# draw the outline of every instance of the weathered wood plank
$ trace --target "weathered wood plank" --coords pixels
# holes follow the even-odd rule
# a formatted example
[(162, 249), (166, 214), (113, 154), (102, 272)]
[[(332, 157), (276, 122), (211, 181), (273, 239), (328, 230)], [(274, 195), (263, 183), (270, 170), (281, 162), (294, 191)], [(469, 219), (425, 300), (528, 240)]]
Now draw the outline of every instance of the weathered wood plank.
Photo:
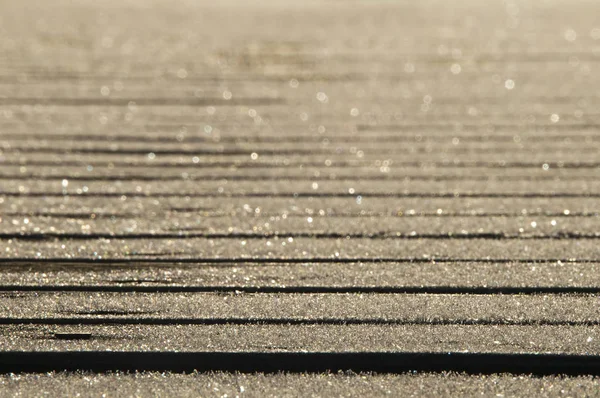
[(178, 374), (158, 372), (101, 374), (60, 372), (51, 374), (29, 374), (0, 376), (0, 384), (7, 395), (69, 397), (78, 393), (99, 396), (103, 394), (110, 396), (148, 396), (152, 395), (189, 397), (218, 395), (259, 397), (308, 396), (386, 397), (390, 395), (405, 396), (416, 393), (434, 396), (496, 396), (500, 394), (506, 396), (526, 395), (533, 396), (544, 394), (549, 396), (561, 394), (576, 396), (593, 396), (599, 387), (597, 379), (590, 377), (534, 377), (505, 375), (471, 376), (456, 374), (433, 374), (373, 375), (369, 376), (354, 374), (257, 374), (205, 373)]
[[(248, 325), (227, 324), (223, 325), (4, 325), (0, 327), (0, 341), (4, 352), (12, 351), (29, 352), (65, 351), (214, 352), (372, 352), (376, 353), (395, 352), (432, 352), (436, 353), (459, 352), (482, 353), (541, 353), (598, 355), (600, 341), (596, 337), (598, 326), (523, 326), (417, 325)], [(91, 338), (66, 340), (55, 338), (56, 333), (91, 334)]]
[(598, 299), (598, 295), (550, 295), (510, 296), (494, 295), (350, 294), (266, 294), (179, 293), (49, 292), (7, 292), (0, 295), (2, 302), (0, 306), (0, 323), (23, 324), (35, 323), (60, 324), (68, 323), (93, 324), (243, 324), (247, 323), (284, 324), (388, 324), (443, 325), (447, 324), (484, 325), (600, 325), (600, 311), (595, 304)]
[(462, 262), (458, 261), (426, 262), (318, 262), (307, 260), (299, 263), (242, 262), (220, 263), (153, 263), (130, 261), (123, 263), (100, 262), (82, 263), (38, 262), (26, 261), (16, 264), (7, 261), (0, 268), (0, 288), (5, 291), (35, 290), (129, 291), (234, 291), (325, 292), (385, 292), (394, 293), (409, 292), (440, 293), (521, 294), (541, 292), (600, 292), (600, 267), (599, 263), (555, 262)]

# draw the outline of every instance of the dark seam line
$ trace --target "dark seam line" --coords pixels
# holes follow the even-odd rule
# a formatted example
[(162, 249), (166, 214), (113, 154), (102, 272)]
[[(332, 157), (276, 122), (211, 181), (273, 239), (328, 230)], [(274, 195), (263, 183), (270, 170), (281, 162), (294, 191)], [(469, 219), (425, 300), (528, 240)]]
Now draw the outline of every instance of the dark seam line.
[[(571, 212), (567, 214), (563, 212), (493, 213), (446, 212), (440, 214), (436, 212), (422, 212), (408, 213), (400, 211), (391, 213), (352, 213), (348, 214), (340, 213), (327, 214), (323, 216), (319, 215), (286, 213), (287, 218), (304, 218), (311, 216), (317, 219), (344, 218), (418, 218), (451, 218), (494, 217), (519, 218), (534, 217), (586, 218), (593, 217), (600, 217), (600, 211), (594, 212)], [(151, 212), (152, 215), (133, 213), (62, 213), (26, 211), (20, 212), (2, 212), (3, 216), (22, 216), (56, 218), (103, 219), (122, 218), (120, 219), (152, 218), (170, 213), (202, 213), (201, 217), (221, 218), (234, 217), (247, 220), (259, 220), (280, 216), (284, 213), (273, 213), (261, 211), (258, 217), (252, 214), (242, 214), (223, 211), (219, 212), (212, 209), (200, 208), (169, 208), (162, 211)], [(188, 230), (199, 229), (195, 227), (182, 227), (177, 230)]]
[(461, 325), (468, 326), (596, 326), (600, 324), (600, 320), (585, 320), (579, 321), (557, 320), (523, 320), (517, 321), (502, 319), (458, 319), (454, 320), (438, 319), (429, 320), (425, 319), (392, 319), (320, 318), (307, 319), (291, 318), (204, 318), (132, 317), (101, 317), (41, 318), (0, 318), (0, 325), (151, 325), (161, 326), (170, 325), (270, 325), (276, 326), (283, 325), (326, 325), (330, 326), (359, 325), (381, 326), (406, 325), (420, 325), (443, 326)]
[[(461, 116), (461, 119), (444, 122), (418, 122), (418, 120), (411, 120), (405, 124), (385, 125), (372, 125), (345, 123), (343, 116), (332, 115), (335, 119), (331, 121), (331, 117), (316, 117), (315, 122), (326, 119), (332, 122), (326, 124), (332, 128), (348, 127), (349, 125), (358, 131), (367, 133), (386, 132), (407, 132), (412, 133), (416, 130), (422, 129), (442, 131), (446, 132), (451, 131), (458, 134), (462, 132), (477, 132), (492, 133), (502, 131), (520, 129), (516, 133), (539, 132), (578, 131), (590, 131), (597, 132), (600, 123), (587, 123), (576, 122), (555, 124), (545, 123), (538, 124), (523, 122), (508, 123), (510, 122), (491, 121), (478, 123), (471, 123), (463, 122), (468, 119), (464, 113), (445, 113), (450, 116)], [(178, 131), (182, 127), (203, 127), (207, 124), (213, 124), (217, 127), (222, 127), (227, 129), (244, 127), (256, 132), (257, 127), (253, 121), (241, 126), (245, 119), (237, 118), (230, 122), (219, 121), (211, 117), (196, 119), (182, 119), (178, 116), (167, 120), (155, 119), (149, 122), (129, 125), (128, 128), (153, 129), (148, 132), (156, 132), (166, 129), (174, 129)], [(280, 129), (299, 128), (306, 132), (309, 126), (299, 123), (283, 123), (269, 124), (267, 127)], [(22, 126), (23, 119), (18, 119), (14, 121), (0, 121), (0, 126)], [(33, 121), (28, 125), (47, 127), (47, 123)], [(288, 115), (286, 110), (280, 112), (270, 111), (268, 115)], [(63, 114), (56, 113), (60, 122), (59, 117), (75, 115), (75, 111)], [(159, 117), (171, 117), (167, 114), (158, 114)], [(597, 116), (600, 114), (588, 114), (588, 116)], [(462, 104), (471, 106), (472, 102)], [(227, 102), (233, 104), (232, 99)], [(514, 117), (514, 112), (509, 115)], [(233, 119), (237, 115), (231, 115)], [(175, 120), (181, 120), (177, 124)]]
[(0, 175), (0, 180), (7, 180), (60, 181), (64, 179), (76, 181), (178, 181), (245, 181), (280, 181), (284, 179), (290, 181), (309, 181), (330, 182), (349, 181), (353, 182), (374, 181), (392, 181), (396, 182), (417, 181), (483, 181), (487, 182), (502, 181), (527, 181), (550, 182), (558, 183), (568, 181), (600, 181), (600, 176), (590, 176), (554, 175), (549, 172), (547, 176), (456, 176), (452, 175), (442, 176), (407, 175), (341, 175), (337, 175), (333, 178), (329, 178), (325, 175), (320, 177), (279, 175), (269, 176), (258, 176), (254, 175), (248, 176), (224, 175), (189, 175), (185, 177), (179, 175), (163, 176), (139, 175), (110, 176), (78, 175), (27, 175), (23, 174), (5, 175)]
[[(115, 161), (105, 161), (101, 163), (97, 161), (67, 161), (63, 160), (55, 161), (34, 160), (28, 161), (13, 161), (3, 160), (0, 164), (8, 166), (68, 166), (83, 167), (89, 165), (100, 167), (106, 167), (109, 163), (116, 167), (147, 168), (193, 168), (200, 169), (223, 168), (247, 168), (254, 169), (293, 168), (301, 164), (292, 162), (286, 164), (282, 162), (262, 163), (256, 163), (233, 161), (223, 162), (193, 163), (190, 158), (190, 163), (182, 163), (154, 161), (142, 163)], [(600, 168), (600, 163), (582, 162), (566, 162), (562, 163), (544, 162), (519, 162), (513, 163), (505, 162), (438, 162), (416, 161), (414, 162), (394, 162), (391, 166), (395, 168), (404, 167), (410, 167), (457, 168), (461, 169), (476, 168), (508, 169), (513, 168), (541, 168), (544, 164), (548, 164), (550, 168), (567, 169), (593, 169)], [(342, 161), (332, 161), (331, 168), (368, 168), (373, 167), (373, 161), (352, 162)], [(317, 162), (311, 161), (300, 163), (305, 167), (325, 167), (325, 160)]]
[(409, 258), (396, 257), (366, 258), (341, 258), (325, 257), (303, 258), (269, 258), (261, 257), (247, 258), (243, 257), (237, 258), (195, 258), (191, 257), (179, 258), (147, 258), (142, 259), (136, 258), (97, 259), (91, 258), (21, 258), (0, 258), (0, 264), (16, 265), (21, 264), (25, 265), (34, 264), (108, 264), (126, 264), (130, 265), (141, 264), (232, 264), (292, 264), (331, 263), (335, 264), (384, 263), (457, 263), (486, 263), (490, 264), (523, 263), (528, 264), (543, 263), (600, 263), (600, 259), (541, 258), (537, 259), (517, 258), (478, 258), (424, 257)]
[(309, 353), (291, 352), (111, 352), (104, 351), (30, 352), (6, 351), (0, 353), (0, 372), (45, 372), (57, 370), (124, 371), (139, 371), (146, 370), (182, 372), (193, 371), (263, 372), (268, 373), (291, 372), (320, 372), (348, 370), (357, 372), (400, 373), (415, 371), (422, 372), (462, 372), (470, 374), (486, 374), (503, 373), (541, 375), (563, 374), (568, 375), (600, 375), (600, 357), (595, 355), (506, 353), (412, 352), (313, 352)]
[[(495, 129), (502, 128), (515, 128), (519, 127), (536, 128), (546, 128), (552, 131), (562, 129), (586, 129), (597, 130), (600, 124), (594, 123), (580, 123), (556, 125), (542, 124), (537, 124), (518, 122), (513, 123), (501, 122), (496, 123), (492, 122), (486, 123), (459, 123), (460, 129), (482, 129), (491, 128)], [(430, 128), (453, 129), (456, 127), (456, 123), (424, 123), (420, 124), (373, 125), (361, 124), (356, 125), (357, 131), (369, 131), (373, 132), (386, 131), (400, 131), (404, 129)]]
[(128, 240), (145, 239), (178, 239), (178, 240), (199, 238), (204, 239), (253, 239), (300, 238), (323, 239), (360, 239), (383, 240), (417, 240), (422, 239), (443, 240), (555, 240), (600, 239), (600, 233), (586, 233), (566, 232), (544, 235), (535, 235), (495, 233), (450, 233), (446, 234), (426, 233), (415, 234), (407, 233), (331, 233), (292, 232), (288, 233), (265, 233), (261, 234), (253, 233), (134, 233), (127, 234), (111, 233), (91, 233), (87, 234), (75, 233), (0, 233), (0, 240), (6, 240), (10, 239), (28, 241), (59, 240), (83, 240), (116, 239)]
[[(4, 154), (20, 154), (24, 153), (39, 154), (74, 154), (131, 155), (146, 155), (151, 152), (158, 156), (180, 155), (197, 156), (209, 156), (220, 157), (249, 155), (254, 152), (258, 153), (264, 156), (291, 156), (300, 155), (304, 156), (315, 155), (328, 155), (353, 154), (348, 151), (339, 152), (334, 148), (329, 149), (313, 148), (283, 149), (269, 149), (259, 148), (213, 150), (199, 149), (162, 149), (144, 148), (138, 149), (82, 148), (42, 148), (20, 147), (11, 147), (9, 151), (5, 149)], [(525, 154), (536, 153), (551, 153), (565, 149), (560, 147), (546, 147), (538, 146), (527, 149), (513, 148), (469, 148), (443, 147), (439, 149), (448, 149), (444, 154), (467, 154), (471, 155), (484, 154), (495, 154), (506, 153), (513, 154), (518, 151)], [(391, 155), (400, 153), (396, 149), (377, 150), (367, 150), (370, 155)], [(600, 150), (595, 147), (583, 146), (568, 149), (580, 152), (596, 153)], [(415, 152), (407, 150), (399, 154), (429, 154), (433, 152), (427, 148), (421, 148)]]
[(107, 292), (122, 293), (126, 292), (137, 293), (245, 293), (294, 294), (344, 294), (348, 293), (357, 294), (447, 294), (470, 295), (492, 295), (496, 294), (511, 295), (569, 294), (600, 294), (600, 286), (528, 286), (524, 287), (514, 286), (500, 286), (496, 287), (482, 286), (213, 286), (141, 285), (142, 282), (132, 281), (112, 281), (114, 285), (0, 285), (0, 292)]
[[(28, 134), (0, 133), (0, 137), (5, 140), (17, 141), (40, 140), (51, 140), (109, 142), (152, 143), (172, 143), (177, 144), (200, 143), (217, 145), (223, 143), (241, 144), (266, 143), (309, 143), (321, 144), (326, 138), (330, 145), (341, 144), (346, 144), (350, 142), (373, 143), (374, 139), (379, 143), (411, 143), (418, 145), (437, 143), (444, 140), (450, 144), (450, 138), (457, 138), (462, 142), (471, 142), (482, 143), (491, 142), (496, 143), (501, 142), (514, 143), (514, 135), (463, 135), (459, 134), (447, 135), (433, 135), (414, 132), (413, 135), (399, 136), (395, 135), (389, 136), (369, 136), (343, 135), (339, 134), (326, 136), (306, 135), (244, 135), (219, 137), (218, 142), (210, 137), (185, 136), (180, 141), (177, 136), (126, 135), (58, 134), (44, 134), (36, 133)], [(523, 134), (520, 138), (522, 143), (548, 142), (552, 144), (568, 144), (572, 142), (595, 143), (600, 142), (600, 136), (584, 135), (580, 134), (542, 135)], [(561, 139), (565, 142), (555, 142)], [(593, 142), (588, 142), (589, 138)]]
[(183, 193), (156, 193), (122, 192), (89, 193), (73, 194), (58, 192), (0, 192), (0, 196), (23, 197), (93, 197), (160, 197), (164, 198), (169, 197), (222, 198), (252, 198), (309, 198), (313, 197), (326, 198), (355, 198), (359, 196), (367, 198), (468, 198), (600, 198), (600, 193), (569, 193), (565, 192), (555, 193), (444, 193), (382, 193), (356, 192), (354, 194), (344, 193), (335, 193), (291, 192), (286, 193), (280, 192), (275, 192), (271, 193), (265, 192), (231, 193), (199, 193), (195, 192)]
[(258, 98), (233, 98), (229, 100), (222, 98), (195, 98), (191, 99), (181, 98), (93, 98), (86, 97), (82, 98), (54, 98), (46, 97), (42, 98), (28, 97), (0, 97), (0, 105), (31, 105), (76, 106), (127, 106), (133, 103), (137, 106), (208, 106), (212, 105), (225, 106), (254, 105), (278, 105), (287, 103), (284, 99), (280, 98), (256, 97)]

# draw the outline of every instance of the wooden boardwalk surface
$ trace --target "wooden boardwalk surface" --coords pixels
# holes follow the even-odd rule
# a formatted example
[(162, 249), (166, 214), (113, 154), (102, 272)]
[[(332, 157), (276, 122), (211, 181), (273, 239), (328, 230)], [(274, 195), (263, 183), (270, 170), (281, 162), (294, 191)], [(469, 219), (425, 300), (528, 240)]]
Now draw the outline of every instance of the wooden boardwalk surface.
[[(600, 7), (592, 1), (410, 1), (213, 2), (197, 1), (93, 1), (14, 2), (0, 0), (0, 372), (0, 384), (6, 395), (75, 392), (94, 379), (93, 395), (261, 395), (478, 394), (594, 394), (600, 369), (600, 231), (599, 126)], [(61, 373), (44, 376), (17, 373), (90, 370), (98, 375)], [(152, 371), (226, 371), (230, 373), (159, 374)], [(102, 373), (117, 370), (150, 372), (137, 375)], [(324, 374), (341, 370), (384, 374)]]

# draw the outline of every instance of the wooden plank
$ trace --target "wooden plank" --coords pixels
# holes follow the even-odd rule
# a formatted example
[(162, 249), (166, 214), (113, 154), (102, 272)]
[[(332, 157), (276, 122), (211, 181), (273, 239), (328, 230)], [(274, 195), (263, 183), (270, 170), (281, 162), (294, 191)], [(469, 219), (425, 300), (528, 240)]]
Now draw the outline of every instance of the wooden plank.
[[(376, 197), (402, 198), (407, 197), (546, 197), (600, 197), (600, 180), (560, 180), (524, 181), (496, 181), (488, 185), (481, 181), (412, 181), (386, 181), (384, 185), (379, 181), (360, 180), (356, 181), (327, 181), (314, 190), (311, 181), (222, 181), (184, 181), (141, 181), (105, 182), (90, 179), (77, 182), (66, 188), (61, 185), (62, 181), (12, 180), (2, 180), (4, 196), (62, 196), (66, 194), (109, 197), (114, 196), (195, 197), (292, 197), (296, 196), (313, 197), (325, 196), (329, 197), (360, 196), (365, 198)], [(531, 191), (532, 185), (537, 190)]]
[(268, 262), (174, 263), (149, 263), (145, 261), (72, 263), (23, 261), (17, 264), (6, 262), (0, 268), (0, 288), (4, 291), (35, 290), (128, 291), (163, 291), (167, 292), (204, 291), (245, 292), (262, 291), (285, 292), (337, 292), (440, 293), (503, 294), (600, 292), (600, 275), (598, 263), (556, 262), (483, 262), (437, 261), (423, 262), (320, 262), (307, 260), (295, 263)]
[[(62, 0), (41, 4), (2, 4), (0, 82), (0, 371), (107, 370), (192, 370), (321, 372), (332, 370), (391, 372), (422, 371), (600, 374), (597, 298), (600, 291), (597, 219), (600, 183), (597, 177), (600, 114), (597, 110), (598, 29), (593, 6), (588, 1), (510, 4), (494, 0), (484, 7), (472, 0), (449, 6), (437, 0), (407, 3), (354, 1), (351, 6), (337, 2), (175, 2)], [(463, 394), (478, 388), (480, 379), (436, 374), (432, 384)], [(515, 387), (519, 395), (536, 395), (549, 384), (531, 378)], [(296, 387), (302, 380), (278, 375), (272, 385)], [(330, 393), (357, 381), (339, 374)], [(368, 375), (369, 390), (386, 383), (385, 376)], [(185, 390), (189, 378), (169, 380)], [(415, 388), (396, 377), (391, 384)], [(72, 373), (64, 384), (81, 384)], [(95, 374), (95, 381), (119, 376)]]
[[(239, 198), (175, 198), (129, 197), (124, 201), (120, 198), (106, 197), (101, 198), (82, 195), (65, 195), (56, 197), (0, 197), (0, 205), (4, 219), (13, 216), (33, 216), (37, 214), (59, 215), (64, 214), (75, 219), (77, 214), (86, 214), (89, 219), (95, 213), (96, 218), (107, 217), (123, 218), (127, 216), (152, 218), (161, 217), (185, 217), (185, 212), (197, 217), (236, 215), (241, 218), (259, 216), (316, 216), (335, 216), (340, 215), (392, 217), (454, 217), (474, 215), (484, 217), (497, 215), (506, 217), (545, 216), (562, 217), (581, 216), (596, 216), (600, 211), (597, 198), (592, 197), (572, 198), (568, 197), (528, 198), (495, 198), (464, 197), (459, 200), (454, 197), (420, 198), (370, 198), (357, 203), (356, 196), (338, 197), (280, 197), (258, 198), (247, 197)], [(18, 211), (25, 214), (13, 214)]]
[(115, 259), (132, 261), (157, 259), (161, 262), (218, 262), (253, 261), (304, 262), (371, 261), (402, 261), (463, 260), (474, 261), (482, 259), (501, 262), (522, 261), (566, 262), (571, 261), (597, 262), (600, 256), (597, 238), (583, 237), (574, 239), (568, 236), (563, 239), (499, 239), (495, 236), (479, 238), (467, 235), (464, 239), (422, 237), (418, 235), (407, 239), (375, 239), (362, 237), (347, 239), (343, 236), (318, 236), (319, 240), (311, 236), (293, 238), (292, 243), (287, 236), (270, 236), (251, 239), (245, 236), (217, 237), (206, 237), (158, 239), (145, 236), (141, 239), (128, 239), (100, 237), (88, 241), (74, 240), (69, 237), (58, 240), (51, 237), (41, 247), (39, 238), (21, 239), (7, 238), (2, 263), (10, 263), (14, 260), (41, 260), (46, 262), (66, 259), (73, 261), (84, 259), (110, 260)]
[(535, 237), (539, 239), (578, 237), (596, 237), (598, 233), (596, 215), (563, 217), (533, 215), (513, 217), (502, 216), (474, 217), (461, 217), (452, 215), (423, 217), (370, 217), (357, 215), (348, 217), (334, 217), (316, 214), (291, 215), (247, 216), (203, 216), (192, 213), (174, 213), (151, 217), (141, 216), (121, 218), (103, 217), (43, 217), (21, 214), (7, 218), (0, 226), (0, 237), (17, 239), (35, 235), (40, 238), (65, 237), (72, 239), (96, 239), (101, 236), (125, 239), (154, 238), (162, 237), (179, 239), (199, 236), (220, 238), (237, 237), (258, 238), (277, 235), (282, 238), (307, 236), (353, 238), (370, 237), (374, 239), (413, 238), (418, 236), (461, 239), (478, 237), (500, 239), (530, 238)]
[(455, 374), (379, 375), (366, 376), (353, 374), (255, 374), (205, 373), (179, 374), (159, 372), (99, 374), (58, 372), (54, 374), (29, 374), (0, 376), (0, 382), (4, 391), (9, 395), (35, 396), (44, 394), (59, 397), (64, 397), (87, 393), (96, 396), (104, 394), (108, 396), (120, 395), (127, 396), (171, 395), (184, 396), (242, 395), (272, 397), (300, 395), (305, 396), (338, 396), (361, 397), (366, 395), (380, 397), (392, 395), (403, 396), (415, 393), (439, 396), (473, 395), (495, 396), (499, 394), (507, 396), (525, 395), (534, 396), (543, 391), (549, 395), (562, 393), (573, 396), (594, 395), (598, 387), (597, 379), (589, 377), (533, 377), (504, 375), (472, 376)]
[[(445, 353), (452, 352), (518, 354), (548, 353), (597, 356), (600, 350), (596, 336), (597, 326), (538, 326), (436, 325), (292, 325), (243, 325), (231, 324), (213, 325), (1, 325), (0, 338), (4, 352), (75, 352), (80, 351), (101, 352), (105, 351), (120, 352), (255, 352), (362, 353)], [(67, 340), (55, 338), (55, 333), (82, 333), (91, 334), (91, 338)]]
[[(262, 293), (256, 294), (186, 293), (44, 292), (1, 293), (0, 323), (11, 324), (148, 324), (263, 324), (383, 325), (387, 324), (430, 325), (536, 325), (587, 326), (600, 324), (600, 310), (594, 305), (598, 299), (598, 295), (531, 295), (527, 296), (428, 294), (276, 294)], [(569, 312), (564, 312), (564, 308), (570, 308)]]

